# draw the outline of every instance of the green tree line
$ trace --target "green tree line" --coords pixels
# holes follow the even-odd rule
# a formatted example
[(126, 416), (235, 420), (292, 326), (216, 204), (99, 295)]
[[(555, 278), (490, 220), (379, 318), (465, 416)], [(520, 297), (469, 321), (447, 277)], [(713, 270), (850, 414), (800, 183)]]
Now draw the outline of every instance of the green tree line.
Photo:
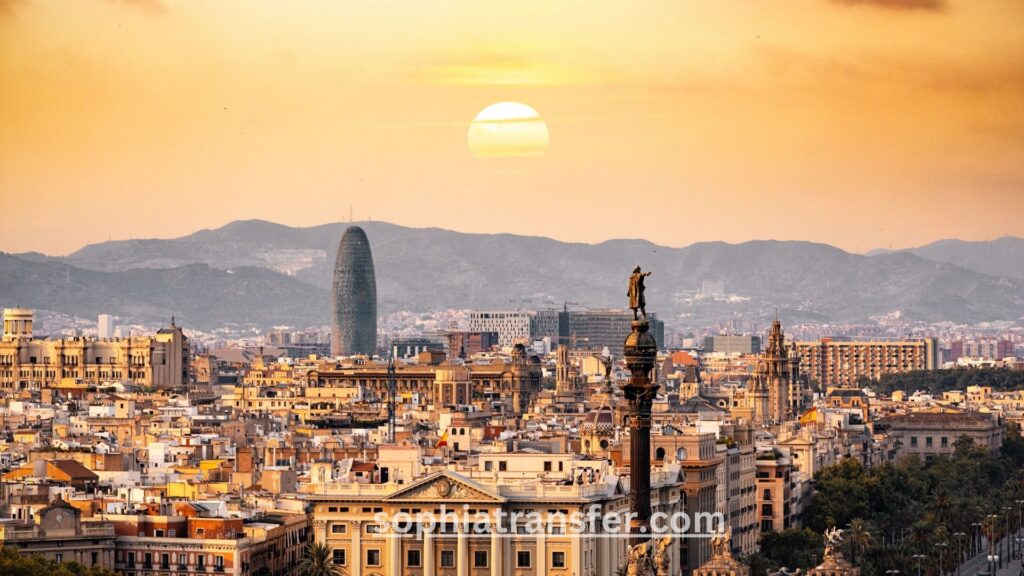
[(0, 549), (0, 573), (4, 576), (115, 576), (115, 573), (109, 570), (93, 566), (87, 566), (74, 562), (60, 562), (45, 559), (42, 555), (22, 556), (16, 548), (8, 546)]
[(955, 390), (964, 390), (969, 386), (988, 386), (997, 391), (1019, 390), (1024, 388), (1024, 371), (1014, 370), (1007, 368), (965, 368), (935, 370), (922, 370), (899, 373), (884, 374), (877, 382), (865, 377), (858, 380), (858, 387), (868, 387), (876, 391), (887, 395), (898, 389), (908, 393), (920, 390), (935, 394)]
[(992, 455), (964, 436), (956, 441), (954, 454), (923, 462), (914, 456), (907, 456), (896, 462), (868, 468), (858, 460), (848, 458), (816, 474), (815, 493), (805, 517), (805, 528), (763, 534), (759, 552), (748, 558), (753, 574), (763, 574), (765, 569), (776, 570), (780, 567), (808, 569), (820, 562), (823, 547), (822, 532), (833, 526), (843, 528), (846, 539), (844, 556), (862, 568), (862, 576), (884, 576), (888, 570), (899, 570), (906, 575), (917, 575), (917, 555), (922, 555), (922, 575), (938, 575), (940, 562), (949, 572), (958, 562), (958, 557), (969, 554), (973, 538), (980, 545), (979, 535), (984, 534), (992, 539), (1002, 538), (1008, 523), (1011, 533), (1017, 529), (1019, 500), (1024, 499), (1024, 443), (1018, 429), (1010, 428), (999, 452)]

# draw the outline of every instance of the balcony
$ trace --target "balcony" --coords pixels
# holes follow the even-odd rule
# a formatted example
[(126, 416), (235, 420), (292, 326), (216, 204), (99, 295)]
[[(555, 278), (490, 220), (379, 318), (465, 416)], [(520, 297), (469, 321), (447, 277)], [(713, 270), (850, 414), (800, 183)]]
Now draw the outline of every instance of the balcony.
[(224, 566), (215, 566), (214, 568), (214, 572), (219, 573), (224, 573), (225, 569)]

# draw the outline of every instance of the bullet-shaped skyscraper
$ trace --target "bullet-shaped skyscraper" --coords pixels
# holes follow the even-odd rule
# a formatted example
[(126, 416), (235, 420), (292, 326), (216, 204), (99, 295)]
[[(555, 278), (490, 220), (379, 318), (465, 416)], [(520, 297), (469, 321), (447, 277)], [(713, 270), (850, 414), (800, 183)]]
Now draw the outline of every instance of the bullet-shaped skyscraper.
[(372, 255), (368, 239), (364, 231), (359, 226), (350, 226), (344, 233), (339, 245), (334, 271), (332, 298), (332, 355), (374, 354), (376, 350), (376, 333), (377, 305), (375, 276)]

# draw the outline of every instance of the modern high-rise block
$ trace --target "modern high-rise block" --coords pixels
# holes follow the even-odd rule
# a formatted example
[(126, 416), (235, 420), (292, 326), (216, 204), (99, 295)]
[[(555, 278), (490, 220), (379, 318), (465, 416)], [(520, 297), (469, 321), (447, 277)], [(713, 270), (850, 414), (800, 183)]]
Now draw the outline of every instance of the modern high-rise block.
[(377, 304), (375, 274), (369, 241), (364, 231), (359, 226), (350, 226), (343, 235), (338, 248), (333, 279), (332, 306), (332, 353), (336, 355), (375, 354), (377, 345)]

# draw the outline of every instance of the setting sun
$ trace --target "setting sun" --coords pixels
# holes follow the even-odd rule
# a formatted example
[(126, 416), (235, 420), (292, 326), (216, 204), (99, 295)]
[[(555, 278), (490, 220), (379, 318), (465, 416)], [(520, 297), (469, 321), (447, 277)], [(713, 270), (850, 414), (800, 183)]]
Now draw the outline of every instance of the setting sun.
[(536, 110), (527, 105), (515, 102), (500, 102), (488, 106), (475, 117), (468, 130), (468, 144), (471, 154), (479, 159), (520, 158), (537, 158), (545, 155), (549, 143), (549, 134), (547, 125)]

